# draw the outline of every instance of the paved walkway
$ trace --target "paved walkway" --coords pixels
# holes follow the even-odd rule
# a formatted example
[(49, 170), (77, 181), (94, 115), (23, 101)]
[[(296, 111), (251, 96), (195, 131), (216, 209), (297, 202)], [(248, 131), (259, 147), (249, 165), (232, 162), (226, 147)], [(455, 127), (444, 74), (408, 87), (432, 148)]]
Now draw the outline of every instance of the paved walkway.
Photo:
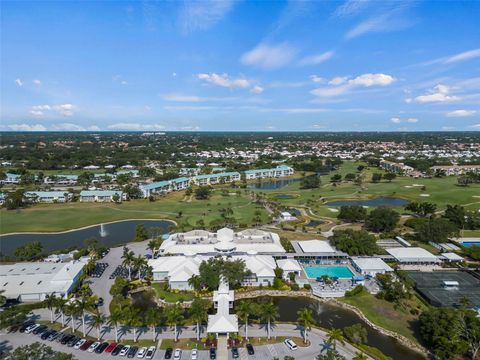
[(217, 358), (220, 359), (228, 359), (228, 347), (227, 340), (226, 336), (222, 336), (218, 338), (217, 343)]

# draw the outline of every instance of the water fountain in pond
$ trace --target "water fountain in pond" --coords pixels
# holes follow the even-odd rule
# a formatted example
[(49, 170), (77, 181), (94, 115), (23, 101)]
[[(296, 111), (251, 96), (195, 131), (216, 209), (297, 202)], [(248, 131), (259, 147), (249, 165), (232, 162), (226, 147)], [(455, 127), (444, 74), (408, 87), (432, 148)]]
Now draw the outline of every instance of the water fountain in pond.
[(106, 236), (107, 236), (107, 232), (104, 227), (104, 224), (101, 224), (100, 226), (100, 230), (99, 233), (101, 238), (102, 236), (102, 238)]

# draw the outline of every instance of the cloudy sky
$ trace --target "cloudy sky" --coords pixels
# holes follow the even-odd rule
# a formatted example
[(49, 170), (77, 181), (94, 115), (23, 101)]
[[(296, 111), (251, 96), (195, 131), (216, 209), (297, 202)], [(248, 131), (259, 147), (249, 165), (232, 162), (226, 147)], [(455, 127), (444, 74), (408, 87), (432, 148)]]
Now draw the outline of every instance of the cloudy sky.
[(212, 1), (190, 2), (173, 1), (43, 2), (10, 1), (1, 3), (1, 115), (0, 130), (42, 131), (47, 130), (235, 130), (367, 131), (442, 130), (480, 130), (480, 1), (390, 1), (350, 0), (338, 2), (319, 1)]

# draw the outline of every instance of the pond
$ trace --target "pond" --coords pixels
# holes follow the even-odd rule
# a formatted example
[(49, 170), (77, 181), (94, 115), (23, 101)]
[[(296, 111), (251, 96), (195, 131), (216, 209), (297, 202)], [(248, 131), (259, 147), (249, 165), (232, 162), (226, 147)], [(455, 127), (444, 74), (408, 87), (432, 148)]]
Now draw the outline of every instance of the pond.
[(278, 194), (280, 195), (275, 195), (274, 198), (279, 199), (291, 199), (296, 198), (296, 196), (289, 194)]
[(370, 206), (403, 206), (408, 205), (409, 201), (401, 198), (389, 197), (379, 197), (379, 198), (359, 200), (341, 200), (329, 202), (325, 203), (325, 205), (330, 206), (347, 206), (351, 205)]
[(127, 220), (112, 223), (100, 224), (85, 228), (59, 233), (34, 233), (3, 235), (0, 236), (0, 247), (2, 255), (13, 255), (16, 248), (29, 242), (34, 241), (39, 241), (43, 244), (43, 252), (48, 253), (69, 248), (74, 246), (79, 248), (84, 246), (84, 240), (93, 237), (97, 238), (99, 246), (112, 247), (119, 246), (134, 240), (135, 236), (135, 226), (142, 223), (147, 229), (158, 228), (160, 233), (167, 233), (168, 229), (173, 223), (167, 220)]
[(295, 182), (301, 181), (303, 179), (301, 178), (298, 178), (294, 179), (280, 179), (264, 181), (256, 183), (252, 183), (248, 184), (247, 185), (246, 187), (250, 189), (265, 190), (273, 190), (281, 188)]
[(308, 227), (316, 227), (325, 223), (324, 221), (318, 220), (312, 220), (305, 226)]
[(395, 360), (416, 360), (425, 359), (422, 355), (403, 345), (393, 338), (382, 334), (369, 326), (354, 312), (331, 303), (324, 303), (305, 297), (292, 298), (286, 297), (265, 297), (257, 299), (259, 301), (271, 299), (278, 307), (280, 317), (278, 321), (293, 322), (297, 322), (297, 311), (305, 307), (309, 308), (313, 311), (315, 320), (317, 325), (324, 328), (342, 328), (359, 323), (367, 328), (368, 334), (367, 345), (375, 347), (381, 350), (385, 355), (389, 356)]

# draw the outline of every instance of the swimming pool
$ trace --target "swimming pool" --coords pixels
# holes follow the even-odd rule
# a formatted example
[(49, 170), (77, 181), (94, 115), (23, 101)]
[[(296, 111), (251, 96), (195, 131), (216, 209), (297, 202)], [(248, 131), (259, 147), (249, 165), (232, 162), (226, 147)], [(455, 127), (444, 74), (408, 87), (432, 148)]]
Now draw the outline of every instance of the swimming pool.
[(330, 277), (345, 278), (352, 278), (354, 275), (348, 267), (344, 266), (326, 266), (322, 267), (318, 266), (309, 266), (304, 268), (305, 272), (308, 278), (312, 279), (316, 279), (325, 275)]
[(480, 248), (480, 241), (466, 241), (462, 242), (462, 245), (466, 247), (475, 246), (479, 246)]

